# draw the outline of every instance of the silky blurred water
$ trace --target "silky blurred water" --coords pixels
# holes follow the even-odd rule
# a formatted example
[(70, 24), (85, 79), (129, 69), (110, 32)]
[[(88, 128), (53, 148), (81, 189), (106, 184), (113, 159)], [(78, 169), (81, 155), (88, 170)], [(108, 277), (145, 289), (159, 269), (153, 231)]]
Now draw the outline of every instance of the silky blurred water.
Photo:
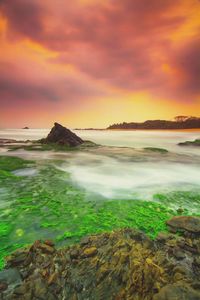
[[(79, 136), (85, 140), (90, 140), (94, 142), (105, 146), (103, 147), (79, 151), (62, 152), (42, 151), (26, 151), (22, 149), (12, 152), (7, 152), (6, 148), (2, 154), (19, 156), (26, 159), (46, 160), (44, 159), (59, 160), (63, 162), (56, 167), (70, 174), (74, 183), (92, 193), (98, 194), (106, 198), (147, 199), (152, 199), (153, 195), (157, 193), (167, 193), (173, 191), (192, 191), (196, 189), (200, 190), (200, 148), (178, 146), (177, 143), (189, 140), (193, 140), (200, 137), (200, 131), (98, 131), (94, 130), (90, 131), (75, 131)], [(48, 134), (49, 129), (34, 129), (24, 130), (11, 129), (0, 131), (0, 138), (8, 138), (20, 140), (35, 140), (44, 137)], [(163, 148), (168, 150), (168, 153), (162, 153), (144, 150), (145, 147)], [(22, 169), (22, 175), (29, 176)]]
[[(200, 130), (187, 131), (165, 130), (135, 130), (131, 131), (95, 130), (75, 130), (74, 132), (78, 135), (85, 140), (90, 140), (94, 142), (102, 145), (124, 147), (132, 147), (136, 148), (151, 147), (155, 147), (164, 148), (171, 151), (179, 153), (184, 153), (200, 155), (200, 148), (190, 147), (181, 147), (176, 144), (186, 141), (191, 141), (200, 138)], [(41, 138), (46, 137), (50, 129), (5, 129), (0, 131), (0, 138), (14, 139), (19, 140), (36, 140)]]

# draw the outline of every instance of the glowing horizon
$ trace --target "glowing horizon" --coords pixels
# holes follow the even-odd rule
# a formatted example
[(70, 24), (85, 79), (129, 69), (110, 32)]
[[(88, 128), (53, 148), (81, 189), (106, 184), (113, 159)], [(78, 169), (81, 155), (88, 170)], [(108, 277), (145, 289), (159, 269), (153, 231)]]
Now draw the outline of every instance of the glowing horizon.
[(53, 122), (56, 121), (72, 128), (77, 127), (95, 127), (104, 128), (113, 123), (128, 122), (134, 121), (141, 122), (150, 119), (172, 119), (177, 115), (187, 115), (200, 116), (200, 2), (196, 0), (151, 0), (114, 0), (76, 0), (69, 4), (60, 0), (56, 1), (50, 0), (41, 1), (37, 0), (13, 0), (11, 5), (9, 1), (3, 0), (0, 5), (0, 127), (10, 128), (27, 126), (37, 128), (51, 127)]

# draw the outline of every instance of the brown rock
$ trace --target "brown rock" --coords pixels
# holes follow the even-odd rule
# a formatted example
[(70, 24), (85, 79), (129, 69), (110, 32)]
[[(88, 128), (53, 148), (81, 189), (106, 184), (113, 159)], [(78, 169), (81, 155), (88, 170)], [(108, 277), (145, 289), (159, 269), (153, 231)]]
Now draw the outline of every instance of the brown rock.
[(53, 247), (54, 246), (54, 242), (50, 240), (45, 240), (45, 242), (44, 243), (49, 246)]
[(169, 238), (170, 240), (170, 238), (169, 234), (161, 232), (160, 232), (157, 237), (156, 239), (158, 242), (165, 243)]
[(190, 233), (200, 234), (200, 219), (199, 217), (187, 216), (175, 216), (166, 222), (168, 226), (169, 226), (173, 229), (177, 231), (178, 230), (182, 230), (192, 232)]
[(27, 258), (27, 253), (25, 252), (19, 252), (21, 251), (17, 252), (13, 255), (15, 256), (8, 257), (7, 263), (11, 266), (13, 266), (13, 267), (18, 265), (24, 262)]
[(52, 247), (46, 244), (41, 243), (38, 247), (44, 252), (48, 254), (53, 254), (55, 252), (55, 248)]

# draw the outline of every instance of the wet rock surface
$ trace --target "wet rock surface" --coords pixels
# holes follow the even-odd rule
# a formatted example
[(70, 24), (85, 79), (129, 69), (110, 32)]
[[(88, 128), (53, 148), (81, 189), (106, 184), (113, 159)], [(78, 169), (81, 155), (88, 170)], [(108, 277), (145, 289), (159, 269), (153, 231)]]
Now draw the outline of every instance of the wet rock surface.
[(12, 143), (16, 143), (17, 141), (13, 139), (6, 139), (0, 138), (0, 145), (8, 144)]
[(200, 147), (200, 139), (197, 139), (193, 141), (188, 141), (179, 143), (178, 145), (181, 146), (187, 146)]
[(6, 280), (0, 281), (1, 295), (0, 299), (19, 299), (23, 300), (28, 299), (63, 299), (82, 300), (89, 299), (93, 300), (102, 299), (124, 300), (128, 299), (139, 300), (173, 300), (171, 299), (181, 300), (200, 299), (200, 240), (199, 236), (193, 236), (189, 237), (172, 234), (160, 233), (157, 239), (153, 241), (140, 231), (131, 229), (124, 229), (105, 234), (95, 235), (83, 238), (80, 243), (72, 246), (60, 249), (56, 249), (51, 241), (37, 241), (31, 246), (26, 249), (18, 250), (11, 256), (7, 258), (6, 268), (3, 272), (9, 272), (14, 269), (18, 272), (21, 279), (17, 285), (10, 287), (10, 283)]
[(167, 225), (171, 228), (171, 230), (176, 232), (176, 231), (180, 230), (192, 233), (198, 235), (200, 235), (200, 218), (191, 216), (176, 216), (171, 219), (167, 221)]
[(73, 147), (80, 145), (84, 143), (84, 141), (74, 133), (65, 127), (57, 123), (54, 123), (54, 126), (51, 130), (47, 137), (47, 138), (41, 140), (42, 143), (55, 143), (61, 145), (67, 145)]
[(22, 283), (21, 277), (19, 271), (15, 268), (10, 268), (8, 269), (7, 269), (0, 271), (0, 292), (7, 290), (8, 288), (11, 289), (15, 288), (17, 286)]

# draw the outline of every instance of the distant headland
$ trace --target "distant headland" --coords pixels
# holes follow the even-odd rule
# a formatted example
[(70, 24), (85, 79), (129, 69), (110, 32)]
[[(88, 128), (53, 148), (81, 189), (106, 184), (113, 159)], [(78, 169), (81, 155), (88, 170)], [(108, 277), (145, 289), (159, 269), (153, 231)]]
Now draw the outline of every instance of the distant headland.
[(132, 122), (128, 123), (126, 122), (114, 124), (109, 126), (107, 129), (123, 129), (127, 130), (134, 129), (143, 129), (147, 130), (149, 129), (151, 130), (156, 129), (160, 130), (169, 129), (195, 129), (199, 128), (200, 130), (200, 117), (184, 116), (176, 116), (173, 121), (165, 120), (148, 120), (144, 122), (138, 123), (140, 122)]

